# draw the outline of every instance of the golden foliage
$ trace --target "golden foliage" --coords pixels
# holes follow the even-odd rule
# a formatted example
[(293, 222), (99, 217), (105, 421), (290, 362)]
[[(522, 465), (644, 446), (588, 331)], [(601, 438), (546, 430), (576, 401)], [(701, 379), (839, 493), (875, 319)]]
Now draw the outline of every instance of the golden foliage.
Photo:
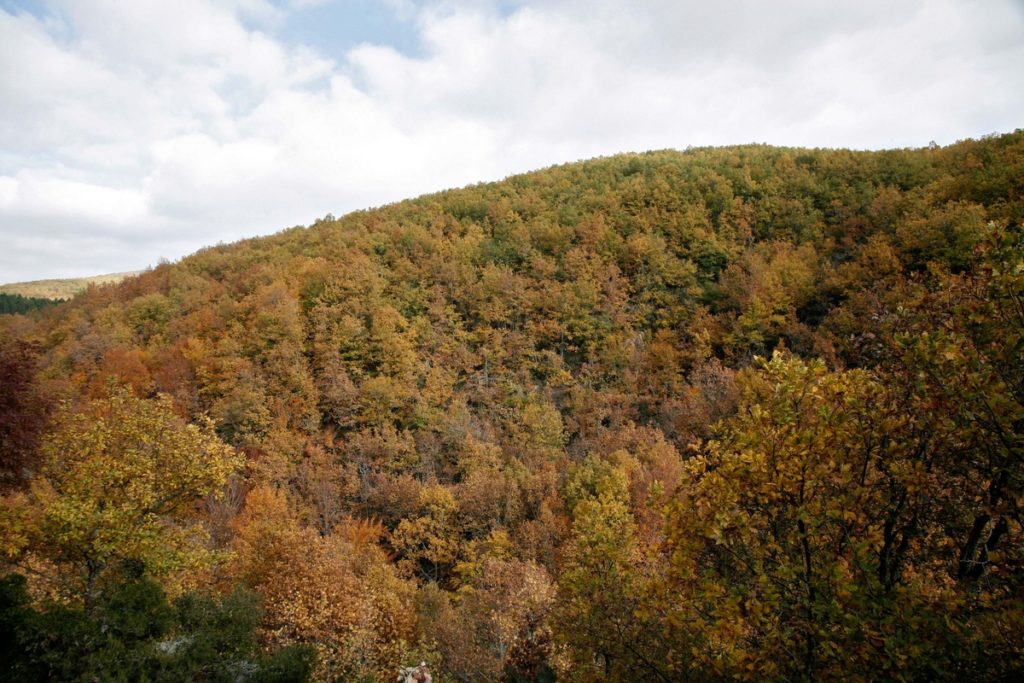
[(134, 398), (128, 390), (112, 387), (106, 398), (92, 401), (79, 411), (65, 405), (43, 443), (44, 465), (27, 492), (6, 501), (3, 527), (4, 549), (9, 561), (31, 568), (49, 592), (63, 598), (90, 602), (107, 574), (117, 569), (119, 561), (141, 561), (148, 573), (177, 583), (195, 581), (201, 568), (216, 560), (217, 554), (207, 547), (205, 531), (195, 514), (196, 505), (206, 496), (219, 493), (241, 464), (240, 456), (213, 435), (210, 423), (186, 424), (175, 413), (167, 396), (151, 400)]

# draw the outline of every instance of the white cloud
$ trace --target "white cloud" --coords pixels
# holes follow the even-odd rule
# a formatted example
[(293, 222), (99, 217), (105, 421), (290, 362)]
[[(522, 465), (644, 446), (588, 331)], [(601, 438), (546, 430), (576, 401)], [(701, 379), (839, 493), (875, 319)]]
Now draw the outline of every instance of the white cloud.
[(0, 281), (137, 268), (208, 244), (309, 222), (314, 218), (556, 163), (620, 151), (755, 141), (818, 146), (884, 147), (921, 145), (1016, 128), (1024, 111), (1024, 14), (1013, 3), (906, 0), (823, 3), (806, 0), (726, 3), (606, 0), (551, 0), (503, 5), (486, 0), (382, 0), (400, 21), (414, 20), (422, 49), (412, 57), (385, 45), (360, 44), (338, 62), (275, 38), (276, 27), (320, 0), (53, 1), (51, 15), (0, 12), (0, 232), (9, 248), (0, 255)]
[(132, 224), (146, 218), (147, 209), (145, 196), (139, 191), (131, 189), (117, 189), (101, 185), (70, 180), (32, 171), (22, 171), (15, 177), (0, 178), (0, 206), (20, 212), (23, 217), (61, 216), (71, 220), (75, 219), (108, 226), (112, 232), (131, 228)]

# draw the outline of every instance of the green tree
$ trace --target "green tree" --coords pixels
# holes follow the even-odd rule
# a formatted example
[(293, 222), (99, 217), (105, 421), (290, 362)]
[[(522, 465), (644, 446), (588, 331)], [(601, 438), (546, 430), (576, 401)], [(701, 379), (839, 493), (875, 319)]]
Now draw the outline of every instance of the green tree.
[(0, 579), (0, 654), (4, 655), (0, 681), (50, 680), (73, 681), (172, 681), (195, 680), (225, 682), (252, 681), (289, 683), (308, 679), (313, 667), (313, 653), (310, 648), (288, 647), (267, 654), (261, 653), (254, 633), (259, 620), (258, 602), (253, 594), (239, 590), (219, 600), (200, 593), (188, 593), (171, 604), (163, 590), (154, 581), (132, 575), (130, 571), (101, 590), (88, 614), (82, 607), (51, 603), (35, 607), (30, 601), (23, 576), (14, 573)]
[(566, 563), (561, 572), (555, 620), (556, 635), (568, 646), (570, 664), (559, 674), (570, 680), (640, 680), (673, 681), (660, 633), (661, 625), (642, 609), (648, 593), (652, 566), (636, 538), (636, 526), (630, 510), (629, 479), (624, 467), (591, 457), (582, 463), (569, 483), (566, 495), (573, 516), (573, 532)]

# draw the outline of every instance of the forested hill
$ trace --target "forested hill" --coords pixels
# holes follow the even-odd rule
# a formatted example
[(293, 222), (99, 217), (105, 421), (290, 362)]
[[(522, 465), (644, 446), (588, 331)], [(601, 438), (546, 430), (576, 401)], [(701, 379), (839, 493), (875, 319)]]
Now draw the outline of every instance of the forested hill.
[[(89, 612), (129, 558), (167, 592), (254, 590), (264, 605), (257, 636), (266, 648), (306, 644), (317, 654), (315, 676), (393, 680), (399, 666), (426, 660), (439, 680), (921, 679), (992, 680), (1024, 669), (1024, 572), (1020, 530), (1024, 460), (1024, 131), (939, 148), (870, 152), (745, 146), (629, 154), (572, 164), (424, 197), (198, 253), (32, 315), (0, 317), (0, 443), (5, 487), (4, 547), (13, 569), (49, 576), (27, 586), (31, 596), (57, 595)], [(128, 416), (188, 421), (208, 458), (185, 458), (191, 475), (161, 494), (162, 454), (182, 451), (163, 427), (146, 439)], [(106, 483), (67, 487), (86, 469)], [(124, 517), (102, 513), (116, 489)]]

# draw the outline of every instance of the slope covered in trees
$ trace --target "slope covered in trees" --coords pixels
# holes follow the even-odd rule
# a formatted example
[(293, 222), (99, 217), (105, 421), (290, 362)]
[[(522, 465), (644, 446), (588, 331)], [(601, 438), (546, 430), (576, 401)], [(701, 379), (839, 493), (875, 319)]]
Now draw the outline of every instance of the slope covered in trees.
[[(750, 146), (626, 155), (569, 165), (429, 196), (195, 254), (37, 314), (0, 318), (3, 549), (41, 611), (51, 598), (87, 612), (125, 588), (116, 564), (131, 561), (168, 593), (219, 604), (240, 587), (260, 596), (260, 644), (283, 654), (314, 649), (318, 679), (392, 680), (399, 666), (428, 661), (438, 681), (634, 680), (1005, 679), (1024, 668), (1024, 573), (1021, 540), (1024, 428), (1024, 132), (939, 148), (870, 152)], [(87, 557), (106, 557), (90, 591), (49, 589), (55, 576), (74, 589), (91, 575)], [(188, 451), (186, 465), (158, 465)]]

